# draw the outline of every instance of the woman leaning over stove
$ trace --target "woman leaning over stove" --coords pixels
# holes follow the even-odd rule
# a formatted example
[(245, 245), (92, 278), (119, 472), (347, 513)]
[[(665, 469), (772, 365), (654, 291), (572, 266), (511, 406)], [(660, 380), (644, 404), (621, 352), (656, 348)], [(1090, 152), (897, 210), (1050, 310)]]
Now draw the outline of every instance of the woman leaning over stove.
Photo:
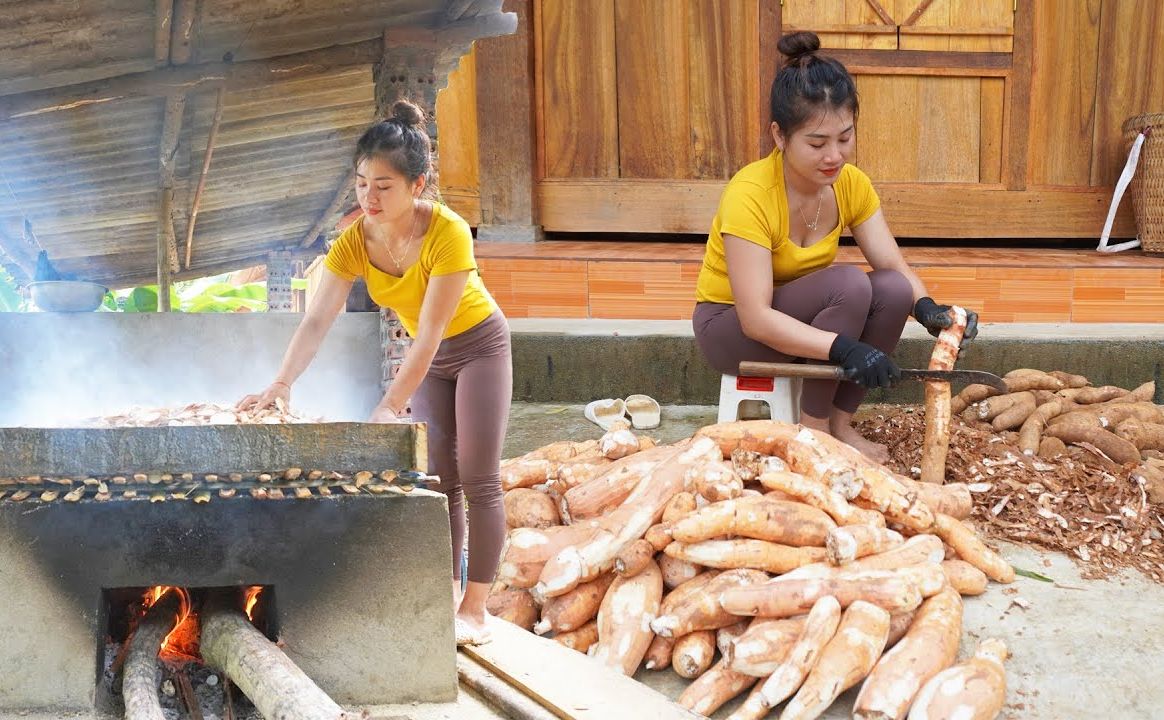
[[(388, 390), (372, 414), (371, 422), (396, 422), (410, 401), (414, 419), (428, 422), (431, 471), (441, 477), (441, 490), (448, 496), (453, 550), (452, 570), (457, 644), (476, 644), (488, 640), (486, 600), (499, 560), (505, 532), (499, 465), (510, 405), (512, 382), (510, 335), (506, 319), (484, 286), (476, 267), (469, 225), (452, 211), (424, 194), (431, 174), (431, 142), (425, 131), (423, 111), (408, 101), (396, 102), (391, 117), (369, 128), (358, 142), (354, 158), (357, 196), (363, 215), (336, 239), (325, 260), (326, 272), (320, 288), (291, 341), (275, 380), (261, 394), (244, 397), (239, 407), (271, 405), (278, 397), (288, 402), (291, 385), (309, 365), (358, 277), (364, 277), (372, 300), (395, 311), (414, 341)], [(468, 501), (468, 579), (462, 594), (460, 560), (466, 537), (466, 496)]]
[[(801, 424), (830, 433), (878, 461), (887, 459), (887, 448), (864, 439), (852, 426), (852, 416), (870, 387), (888, 387), (900, 372), (889, 356), (896, 347), (910, 313), (935, 336), (950, 323), (947, 306), (934, 303), (919, 277), (908, 267), (885, 220), (870, 178), (850, 163), (854, 150), (858, 100), (854, 81), (841, 63), (818, 53), (820, 40), (811, 32), (799, 32), (783, 37), (777, 46), (786, 59), (770, 88), (771, 131), (777, 147), (770, 156), (742, 168), (727, 185), (711, 228), (698, 281), (693, 325), (698, 345), (709, 364), (722, 373), (735, 375), (742, 360), (777, 362), (827, 360), (846, 368), (854, 382), (805, 380), (801, 398)], [(872, 270), (867, 274), (855, 266), (835, 264), (840, 235), (847, 226)], [(977, 331), (977, 315), (971, 311), (964, 338), (972, 339)]]

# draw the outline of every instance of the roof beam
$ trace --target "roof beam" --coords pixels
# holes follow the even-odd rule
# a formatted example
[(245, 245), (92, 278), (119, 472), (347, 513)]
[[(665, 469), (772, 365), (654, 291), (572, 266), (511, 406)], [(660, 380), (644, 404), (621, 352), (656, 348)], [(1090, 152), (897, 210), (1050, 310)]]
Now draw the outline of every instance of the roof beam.
[(272, 58), (234, 63), (213, 63), (173, 66), (96, 81), (14, 95), (0, 96), (0, 122), (8, 120), (134, 97), (165, 96), (224, 86), (229, 90), (259, 87), (275, 81), (310, 77), (349, 67), (375, 64), (383, 56), (383, 41), (379, 38), (356, 43)]
[(170, 51), (171, 31), (174, 9), (174, 0), (155, 0), (155, 66), (164, 66), (168, 64), (170, 59)]
[(159, 312), (170, 312), (169, 291), (171, 274), (179, 270), (176, 239), (173, 220), (175, 162), (186, 105), (186, 95), (176, 94), (166, 99), (162, 130), (159, 145), (159, 180), (158, 254), (157, 267), (159, 294)]
[(338, 187), (333, 199), (304, 236), (299, 245), (302, 249), (312, 247), (318, 237), (325, 229), (330, 219), (340, 212), (354, 184), (355, 178), (355, 170), (348, 170)]
[(173, 0), (173, 21), (169, 45), (169, 63), (175, 65), (185, 65), (189, 63), (194, 55), (195, 33), (195, 23), (197, 15), (197, 0)]
[(202, 166), (192, 202), (187, 227), (185, 242), (185, 269), (189, 269), (191, 264), (194, 233), (196, 222), (216, 140), (222, 117), (224, 104), (225, 89), (221, 87), (217, 91), (215, 109), (207, 140)]

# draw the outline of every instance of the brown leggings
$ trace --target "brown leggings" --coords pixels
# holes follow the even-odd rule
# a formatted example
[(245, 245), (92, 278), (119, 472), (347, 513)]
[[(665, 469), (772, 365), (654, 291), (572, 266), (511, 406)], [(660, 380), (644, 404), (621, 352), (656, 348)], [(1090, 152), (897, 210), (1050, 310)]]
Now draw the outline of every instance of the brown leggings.
[[(892, 270), (878, 270), (867, 273), (853, 265), (833, 265), (799, 278), (776, 289), (771, 300), (773, 308), (814, 327), (859, 339), (889, 354), (896, 348), (913, 303), (912, 286), (902, 273)], [(693, 315), (693, 329), (700, 350), (711, 366), (722, 374), (737, 375), (740, 361), (790, 362), (798, 359), (744, 336), (734, 304), (698, 303)], [(817, 418), (827, 418), (834, 407), (844, 412), (853, 413), (866, 395), (867, 389), (853, 382), (813, 380), (802, 383), (801, 413)]]
[(413, 419), (428, 422), (429, 472), (441, 476), (440, 490), (448, 497), (452, 541), (453, 579), (461, 579), (461, 562), (466, 534), (465, 496), (468, 500), (469, 582), (492, 583), (498, 565), (506, 530), (499, 466), (506, 431), (512, 392), (512, 367), (509, 326), (503, 314), (497, 311), (467, 332), (442, 340), (428, 373), (411, 400)]

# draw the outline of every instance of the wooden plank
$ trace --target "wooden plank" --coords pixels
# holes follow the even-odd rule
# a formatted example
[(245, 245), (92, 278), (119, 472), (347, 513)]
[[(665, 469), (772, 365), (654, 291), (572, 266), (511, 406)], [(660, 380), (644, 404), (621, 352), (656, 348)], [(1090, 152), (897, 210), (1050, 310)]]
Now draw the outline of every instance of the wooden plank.
[[(951, 25), (940, 27), (917, 26), (913, 27), (903, 27), (898, 30), (902, 36), (910, 35), (923, 36), (929, 35), (938, 36), (986, 36), (1009, 37), (1014, 33), (1010, 26), (983, 26), (961, 25)], [(951, 47), (949, 51), (959, 51)]]
[[(929, 184), (910, 182), (887, 182), (874, 179), (893, 232), (900, 237), (985, 239), (992, 238), (1094, 238), (1101, 228), (1110, 202), (1110, 188), (1078, 189), (1033, 189), (1020, 192), (974, 184)], [(543, 181), (538, 187), (542, 221), (546, 231), (577, 232), (633, 232), (705, 234), (718, 205), (724, 184), (720, 181), (642, 180), (614, 180)], [(1130, 205), (1126, 202), (1117, 217), (1112, 237), (1135, 237), (1135, 230)]]
[(460, 650), (564, 720), (610, 720), (614, 718), (634, 718), (638, 720), (665, 720), (687, 718), (694, 720), (703, 716), (687, 711), (656, 691), (552, 640), (529, 633), (511, 624), (499, 621), (492, 625), (493, 641), (485, 645), (464, 647)]
[(1159, 71), (1159, 59), (1164, 53), (1164, 5), (1158, 2), (1143, 3), (1132, 0), (1105, 0), (1102, 7), (1098, 81), (1096, 91), (1095, 135), (1093, 140), (1091, 182), (1093, 186), (1114, 185), (1126, 161), (1128, 146), (1124, 141), (1121, 126), (1127, 118), (1143, 113), (1164, 111), (1164, 74)]
[(1007, 131), (1006, 154), (1007, 164), (1004, 170), (1004, 181), (1010, 190), (1021, 190), (1027, 187), (1032, 70), (1033, 62), (1034, 29), (1032, 0), (1024, 0), (1018, 3), (1015, 19), (1013, 69), (1008, 86), (1009, 92), (1006, 108), (1008, 126)]
[(542, 99), (539, 108), (543, 126), (544, 177), (617, 177), (619, 173), (618, 99), (615, 67), (615, 0), (548, 0), (540, 3), (541, 35), (537, 41), (541, 48)]
[[(782, 34), (789, 34), (800, 29), (812, 29), (819, 35), (822, 47), (828, 49), (847, 47), (849, 34), (853, 32), (848, 24), (849, 18), (848, 7), (850, 0), (839, 2), (835, 0), (798, 0), (797, 2), (781, 3), (782, 24), (781, 29)], [(841, 32), (830, 33), (822, 29), (829, 26), (844, 28)], [(854, 0), (860, 7), (867, 8), (863, 0)], [(859, 8), (858, 13), (865, 12)]]
[(937, 52), (913, 50), (859, 50), (829, 49), (828, 54), (848, 66), (942, 68), (957, 68), (991, 70), (1009, 70), (1011, 66), (1011, 53)]
[(805, 31), (812, 31), (821, 36), (822, 46), (824, 46), (824, 36), (837, 35), (896, 35), (898, 31), (896, 27), (874, 23), (857, 24), (844, 22), (836, 23), (826, 23), (818, 21), (803, 25), (790, 24), (785, 27), (785, 33), (791, 33)]
[(777, 72), (783, 61), (777, 46), (782, 30), (782, 4), (765, 0), (758, 4), (758, 18), (757, 22), (759, 65), (757, 96), (758, 128), (758, 151), (756, 158), (765, 157), (773, 151), (775, 144), (770, 129), (771, 122), (770, 97), (771, 88)]
[(862, 106), (860, 120), (857, 124), (857, 151), (855, 163), (879, 183), (889, 181), (911, 181), (916, 178), (920, 151), (919, 125), (927, 121), (925, 116), (929, 109), (918, 106), (920, 78), (911, 76), (860, 75), (855, 78)]
[(535, 180), (540, 181), (546, 177), (545, 126), (545, 73), (544, 32), (543, 25), (544, 19), (543, 0), (533, 0), (533, 18), (531, 30), (533, 34), (533, 62), (534, 122)]
[(515, 720), (554, 720), (559, 717), (536, 701), (487, 670), (464, 653), (458, 653), (456, 659), (458, 679), (460, 683), (485, 699), (488, 703), (502, 711), (505, 717)]
[(756, 137), (758, 130), (757, 116), (748, 110), (758, 105), (758, 92), (749, 69), (757, 66), (759, 54), (758, 31), (755, 22), (758, 15), (757, 0), (693, 0), (688, 6), (687, 16), (689, 99), (687, 106), (690, 126), (691, 177), (728, 179), (743, 165), (754, 159), (752, 138)]
[(1099, 47), (1100, 13), (1103, 0), (1086, 0), (1051, 6), (1045, 3), (1035, 3), (1033, 20), (1034, 44), (1032, 61), (1031, 104), (1040, 110), (1030, 116), (1029, 176), (1031, 184), (1085, 186), (1090, 184), (1093, 137), (1095, 133), (1096, 86)]
[(892, 26), (896, 25), (894, 20), (886, 11), (877, 0), (866, 0), (866, 4), (871, 7), (876, 14), (880, 21), (884, 24)]
[(876, 32), (851, 32), (843, 35), (843, 40), (839, 45), (851, 49), (870, 49), (893, 50), (897, 48), (896, 23), (890, 13), (892, 6), (890, 0), (844, 0), (845, 10), (845, 23), (857, 26), (883, 26), (891, 29), (895, 32), (880, 31)]
[(1004, 78), (982, 78), (980, 89), (978, 178), (979, 183), (1001, 183), (1002, 169), (1004, 125), (1005, 83)]
[(902, 24), (904, 26), (910, 26), (915, 24), (918, 20), (926, 11), (934, 0), (922, 0), (910, 14)]
[(976, 29), (951, 39), (950, 51), (989, 52), (1010, 52), (1014, 49), (1012, 39), (1015, 19), (1014, 0), (944, 0), (951, 3), (952, 26), (961, 26)]
[[(912, 26), (899, 28), (898, 47), (903, 50), (922, 51), (950, 51), (950, 36), (940, 34), (940, 29), (952, 26), (951, 5), (950, 0), (944, 0), (930, 7)], [(920, 0), (895, 0), (895, 16), (906, 17), (919, 5)]]
[(504, 7), (518, 14), (518, 30), (510, 35), (486, 39), (477, 43), (477, 58), (482, 70), (477, 79), (476, 116), (480, 150), (480, 203), (483, 226), (497, 226), (502, 238), (508, 234), (502, 228), (522, 228), (526, 236), (534, 238), (532, 228), (536, 224), (533, 192), (534, 176), (533, 76), (532, 71), (532, 0), (509, 0)]
[(470, 52), (461, 58), (458, 67), (449, 74), (446, 87), (437, 93), (435, 118), (438, 130), (439, 148), (446, 152), (439, 152), (439, 183), (442, 195), (446, 194), (450, 188), (456, 187), (462, 191), (470, 189), (476, 192), (479, 188), (479, 177), (478, 90), (477, 55), (479, 45), (496, 40), (492, 39), (474, 45)]
[(442, 189), (441, 195), (444, 202), (471, 226), (476, 227), (482, 225), (482, 216), (480, 196), (477, 188), (464, 188), (452, 187)]
[(691, 130), (689, 117), (684, 110), (689, 106), (689, 78), (686, 16), (690, 5), (669, 0), (615, 0), (616, 50), (618, 100), (619, 176), (625, 178), (690, 178), (695, 176), (691, 158)]
[(1004, 78), (1010, 76), (1010, 71), (1006, 69), (983, 69), (959, 67), (900, 66), (892, 67), (861, 65), (845, 65), (849, 72), (854, 75), (900, 75), (983, 78), (990, 77)]
[(1014, 30), (1012, 0), (943, 0), (939, 3), (921, 2), (917, 0), (897, 0), (897, 11), (910, 14), (900, 29), (900, 48), (912, 50), (967, 52), (998, 52), (1009, 53), (1012, 49), (1011, 37)]
[[(979, 178), (980, 89), (981, 80), (974, 78), (925, 77), (917, 80), (919, 95), (916, 106), (922, 111), (917, 123), (918, 163), (915, 174), (909, 179), (924, 182), (977, 182)], [(900, 120), (900, 115), (893, 120)]]

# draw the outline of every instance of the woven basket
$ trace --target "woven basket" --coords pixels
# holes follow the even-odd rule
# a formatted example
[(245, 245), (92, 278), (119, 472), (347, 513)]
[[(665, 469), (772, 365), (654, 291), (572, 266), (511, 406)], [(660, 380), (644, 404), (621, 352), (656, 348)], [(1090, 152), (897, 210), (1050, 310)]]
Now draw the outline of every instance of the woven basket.
[(1129, 187), (1138, 235), (1144, 252), (1164, 254), (1164, 113), (1154, 113), (1130, 117), (1122, 126), (1125, 148), (1129, 149), (1136, 136), (1147, 127), (1152, 129), (1151, 135), (1144, 140), (1137, 170)]

